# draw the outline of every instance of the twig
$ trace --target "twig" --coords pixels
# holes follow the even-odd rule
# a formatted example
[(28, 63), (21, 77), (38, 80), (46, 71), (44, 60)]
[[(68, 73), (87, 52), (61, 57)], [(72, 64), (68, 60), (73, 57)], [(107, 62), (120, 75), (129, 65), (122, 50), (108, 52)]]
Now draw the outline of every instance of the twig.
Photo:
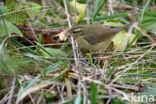
[(2, 52), (2, 50), (3, 46), (8, 39), (12, 37), (19, 37), (19, 35), (12, 35), (5, 37), (1, 43), (0, 46), (0, 52)]
[(32, 7), (34, 8), (30, 7), (32, 8), (27, 8), (21, 9), (7, 13), (6, 13), (2, 15), (0, 15), (0, 18), (2, 16), (6, 16), (12, 14), (24, 11), (34, 9), (35, 9), (39, 8), (37, 9), (42, 8), (54, 8), (51, 6), (43, 6), (41, 7)]
[(62, 30), (62, 28), (58, 29), (49, 29), (51, 30), (47, 29), (43, 29), (33, 28), (26, 27), (19, 25), (15, 25), (21, 30), (31, 31), (40, 32), (53, 33), (60, 33)]
[(122, 76), (122, 74), (126, 72), (130, 69), (131, 69), (132, 66), (138, 64), (138, 62), (142, 57), (143, 59), (143, 55), (144, 56), (156, 46), (154, 44), (150, 49), (138, 58), (135, 62), (130, 65), (128, 65), (128, 68), (124, 70), (123, 71), (116, 74), (117, 77), (109, 84), (111, 85), (112, 84)]
[(70, 78), (65, 77), (65, 81), (67, 89), (67, 96), (68, 98), (72, 98), (72, 92), (71, 85), (69, 79)]
[(30, 92), (28, 95), (29, 96), (32, 103), (33, 104), (35, 104), (35, 102)]
[(86, 8), (87, 6), (86, 13), (87, 17), (86, 15), (87, 19), (85, 20), (87, 20), (87, 24), (91, 24), (89, 22), (89, 2), (90, 1), (86, 0), (87, 3)]
[(32, 33), (36, 40), (37, 40), (37, 37), (30, 24), (28, 20), (27, 21), (27, 22), (30, 28)]
[(114, 14), (114, 12), (112, 4), (112, 0), (108, 0), (109, 5), (107, 6), (109, 6), (109, 10), (108, 15)]
[(127, 89), (137, 91), (139, 91), (139, 87), (134, 85), (124, 84), (118, 85), (120, 84), (112, 84), (111, 87), (123, 89)]
[(3, 98), (3, 99), (0, 100), (0, 104), (5, 104), (6, 100), (7, 101), (9, 94), (8, 92)]
[(141, 27), (136, 26), (136, 30), (137, 29), (142, 32), (143, 35), (149, 38), (152, 42), (152, 43), (156, 44), (156, 40), (155, 40), (149, 35), (140, 28)]
[[(75, 43), (73, 37), (71, 37), (72, 47), (74, 55), (75, 63), (77, 67), (78, 65), (78, 61), (75, 49), (77, 49), (75, 47)], [(68, 22), (69, 28), (71, 28), (70, 16), (69, 15), (66, 3), (66, 0), (63, 0), (66, 14)]]
[(64, 102), (64, 98), (60, 90), (59, 85), (57, 85), (57, 89), (62, 101), (63, 102)]
[(135, 23), (131, 25), (128, 31), (128, 34), (125, 47), (125, 50), (127, 45), (128, 45), (130, 38), (132, 34), (133, 28), (137, 26), (136, 25), (139, 23)]
[(11, 104), (12, 99), (15, 87), (15, 83), (16, 79), (14, 76), (12, 83), (12, 86), (10, 91), (9, 94), (8, 100), (7, 104)]

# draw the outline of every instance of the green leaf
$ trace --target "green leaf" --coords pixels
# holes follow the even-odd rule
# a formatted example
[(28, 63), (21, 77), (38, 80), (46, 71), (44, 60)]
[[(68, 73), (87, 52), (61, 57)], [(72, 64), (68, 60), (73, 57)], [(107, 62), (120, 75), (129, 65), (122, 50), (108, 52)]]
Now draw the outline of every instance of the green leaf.
[(88, 54), (90, 63), (93, 67), (94, 66), (93, 61), (92, 54)]
[(152, 86), (154, 87), (148, 87), (147, 89), (143, 94), (143, 95), (152, 96), (150, 95), (156, 96), (156, 86)]
[(94, 21), (108, 20), (109, 20), (121, 17), (127, 17), (128, 15), (128, 13), (118, 13), (113, 15), (107, 16), (99, 16), (95, 18), (94, 17)]
[(63, 64), (63, 62), (62, 61), (58, 61), (54, 63), (55, 64), (50, 65), (44, 70), (44, 74), (46, 74), (52, 71), (56, 68)]
[(144, 7), (142, 12), (141, 15), (140, 23), (142, 23), (145, 11), (147, 8), (151, 0), (148, 0), (145, 6)]
[(95, 14), (98, 9), (99, 0), (95, 0), (94, 5), (94, 16)]
[(45, 54), (50, 56), (53, 57), (53, 53), (52, 55), (49, 51), (46, 51), (48, 50), (39, 43), (37, 43), (37, 48), (40, 48), (41, 50), (42, 53), (43, 51), (43, 56)]
[(107, 1), (108, 0), (102, 0), (102, 2), (99, 7), (98, 9), (97, 7), (95, 11), (94, 9), (94, 14), (93, 19), (95, 19), (100, 10)]
[(151, 77), (155, 78), (156, 76), (155, 74), (146, 74), (134, 73), (128, 73), (126, 74), (130, 76), (134, 76), (147, 77)]
[(15, 1), (13, 0), (6, 0), (6, 5), (7, 7)]
[(82, 100), (81, 96), (77, 96), (75, 99), (74, 104), (81, 104), (81, 98)]
[(120, 78), (116, 81), (118, 82), (131, 83), (138, 83), (139, 82), (138, 79), (132, 78), (134, 79), (130, 78)]
[(94, 83), (92, 83), (91, 90), (91, 104), (96, 104), (96, 100), (97, 92), (97, 85)]
[(7, 9), (8, 8), (4, 6), (0, 6), (1, 14), (1, 15), (5, 13), (6, 13)]
[(34, 55), (40, 55), (40, 54), (36, 52), (30, 48), (29, 48), (25, 46), (19, 42), (11, 38), (11, 41), (16, 45), (21, 48), (23, 48), (23, 50)]
[[(6, 35), (8, 34), (15, 33), (21, 36), (23, 36), (23, 34), (21, 32), (16, 26), (9, 22), (5, 20), (4, 22), (2, 21), (0, 21), (0, 37), (8, 36)], [(5, 26), (3, 25), (6, 25), (6, 29)], [(5, 24), (4, 23), (5, 21)]]
[(27, 5), (28, 8), (32, 8), (30, 9), (25, 10), (27, 11), (27, 13), (32, 20), (34, 20), (35, 16), (39, 15), (40, 13), (41, 6), (36, 3), (32, 3), (28, 2)]
[(39, 79), (41, 75), (39, 75), (29, 83), (25, 88), (21, 88), (18, 93), (16, 101), (16, 104), (17, 104), (17, 101), (18, 103), (21, 98), (24, 92), (25, 92), (34, 85), (35, 85), (35, 84)]
[[(155, 9), (151, 9), (153, 10), (147, 11), (145, 12), (144, 15), (142, 22), (143, 26), (144, 26), (146, 31), (149, 31), (153, 33), (156, 33), (156, 10)], [(140, 15), (140, 20), (142, 18)]]
[[(43, 56), (45, 56), (45, 57), (50, 57), (51, 55), (47, 54), (49, 53), (52, 54), (53, 56), (55, 56), (55, 57), (66, 57), (69, 56), (64, 52), (59, 49), (54, 49), (54, 48), (45, 48), (47, 52), (43, 51)], [(49, 52), (47, 53), (47, 52)]]
[(7, 13), (8, 13), (5, 18), (6, 20), (10, 22), (15, 24), (19, 24), (20, 22), (20, 24), (27, 23), (27, 21), (26, 21), (29, 16), (28, 15), (26, 12), (26, 8), (28, 7), (25, 7), (25, 4), (22, 4), (18, 2), (13, 2), (8, 6)]
[(108, 82), (108, 81), (112, 74), (115, 68), (118, 64), (119, 63), (122, 56), (118, 56), (116, 61), (113, 66), (112, 69), (109, 70), (107, 74), (106, 78), (107, 84)]

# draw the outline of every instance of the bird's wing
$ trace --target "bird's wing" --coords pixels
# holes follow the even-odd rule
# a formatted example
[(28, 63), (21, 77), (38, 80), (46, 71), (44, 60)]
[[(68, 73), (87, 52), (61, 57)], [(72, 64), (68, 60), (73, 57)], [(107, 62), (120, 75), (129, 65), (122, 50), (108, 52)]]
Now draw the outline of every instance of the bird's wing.
[[(93, 29), (91, 26), (87, 32), (89, 33), (84, 33), (87, 35), (84, 35), (85, 40), (88, 40), (86, 41), (92, 45), (95, 45), (108, 39), (109, 39), (118, 33), (121, 29), (122, 28), (118, 27), (104, 26), (106, 27), (102, 26), (98, 27), (97, 25), (97, 27), (93, 27)], [(95, 29), (98, 28), (97, 30)]]

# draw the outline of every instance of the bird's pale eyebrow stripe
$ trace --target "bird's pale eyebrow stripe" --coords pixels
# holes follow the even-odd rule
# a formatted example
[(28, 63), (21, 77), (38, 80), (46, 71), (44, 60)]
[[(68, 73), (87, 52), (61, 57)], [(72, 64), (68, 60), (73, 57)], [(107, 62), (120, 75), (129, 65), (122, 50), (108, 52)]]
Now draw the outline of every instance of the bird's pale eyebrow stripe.
[(73, 33), (78, 33), (83, 31), (83, 29), (77, 29), (73, 30)]

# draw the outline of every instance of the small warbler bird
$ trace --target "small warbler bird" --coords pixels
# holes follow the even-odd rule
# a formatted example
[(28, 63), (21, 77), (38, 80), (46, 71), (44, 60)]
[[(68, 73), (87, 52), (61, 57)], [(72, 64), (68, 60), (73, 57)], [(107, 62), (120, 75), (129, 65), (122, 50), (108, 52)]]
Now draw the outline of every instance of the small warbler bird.
[(94, 24), (90, 24), (92, 25), (78, 25), (74, 26), (70, 29), (65, 32), (65, 35), (68, 36), (73, 36), (74, 38), (77, 42), (79, 47), (85, 50), (96, 52), (101, 50), (105, 50), (110, 44), (113, 37), (114, 36), (123, 29), (127, 28), (128, 27), (132, 25), (130, 24), (123, 26), (118, 27), (110, 26), (106, 26)]

